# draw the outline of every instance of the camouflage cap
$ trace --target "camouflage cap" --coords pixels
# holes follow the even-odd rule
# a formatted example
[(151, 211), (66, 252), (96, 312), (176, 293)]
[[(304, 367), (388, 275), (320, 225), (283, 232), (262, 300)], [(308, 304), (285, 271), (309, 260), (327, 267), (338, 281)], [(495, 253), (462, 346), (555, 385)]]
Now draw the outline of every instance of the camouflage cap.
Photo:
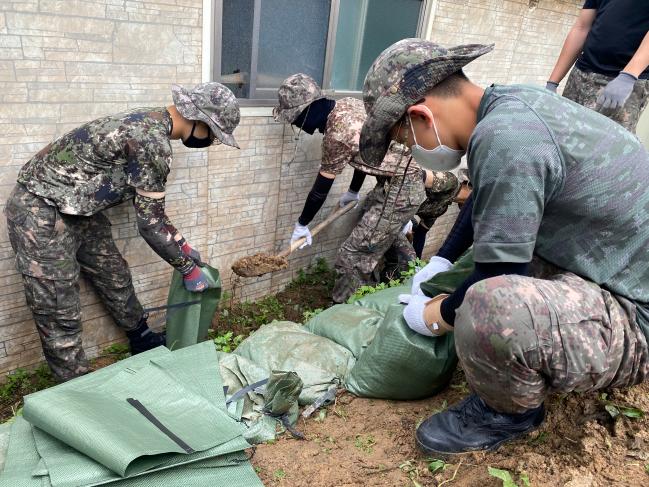
[(391, 129), (401, 118), (409, 107), (421, 100), (431, 88), (475, 59), (491, 51), (495, 45), (485, 45), (473, 44), (446, 48), (430, 41), (416, 38), (409, 38), (397, 42), (382, 52), (373, 63), (366, 76), (363, 88), (363, 100), (368, 115), (361, 130), (360, 143), (361, 156), (366, 165), (379, 166), (384, 158), (390, 142), (388, 136)]
[(181, 115), (188, 120), (197, 120), (206, 123), (218, 141), (233, 147), (240, 148), (232, 135), (240, 120), (240, 111), (238, 102), (234, 94), (225, 86), (216, 82), (209, 82), (196, 85), (190, 91), (178, 85), (172, 85), (172, 93), (174, 104)]
[(303, 73), (297, 73), (284, 80), (278, 91), (278, 105), (273, 108), (273, 115), (276, 122), (293, 123), (303, 110), (311, 103), (324, 97), (318, 84), (313, 78)]

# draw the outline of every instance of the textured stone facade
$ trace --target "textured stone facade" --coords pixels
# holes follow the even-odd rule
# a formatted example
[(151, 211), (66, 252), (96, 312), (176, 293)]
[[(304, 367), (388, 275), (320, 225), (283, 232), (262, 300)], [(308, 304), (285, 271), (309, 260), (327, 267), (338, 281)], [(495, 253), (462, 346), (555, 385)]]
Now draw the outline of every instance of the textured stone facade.
[[(158, 106), (171, 104), (170, 83), (190, 85), (201, 81), (203, 0), (1, 0), (0, 5), (0, 207), (4, 204), (22, 164), (49, 141), (85, 120), (136, 106)], [(176, 142), (167, 199), (169, 215), (187, 237), (222, 272), (226, 287), (232, 287), (231, 262), (244, 255), (261, 251), (279, 251), (287, 242), (318, 168), (321, 138), (303, 135), (297, 159), (289, 166), (295, 143), (290, 128), (274, 123), (266, 110), (244, 109), (242, 123), (235, 133), (242, 150), (221, 147), (190, 151)], [(531, 10), (529, 0), (439, 0), (435, 2), (430, 37), (441, 43), (496, 42), (497, 50), (466, 71), (479, 83), (504, 82), (544, 83), (581, 2), (542, 0)], [(0, 373), (42, 361), (40, 346), (23, 293), (20, 276), (16, 273), (4, 218), (0, 220)], [(126, 205), (109, 211), (117, 244), (130, 264), (138, 294), (146, 307), (164, 303), (171, 271), (138, 236), (132, 210)], [(276, 291), (318, 255), (332, 261), (339, 243), (348, 233), (353, 216), (335, 224), (316, 238), (313, 247), (292, 256), (290, 269), (236, 284), (235, 291), (239, 297), (253, 297)], [(82, 281), (84, 343), (91, 357), (107, 344), (123, 338), (88, 285)], [(431, 232), (427, 249), (429, 255), (438, 247), (454, 220), (455, 210), (442, 217)], [(345, 189), (352, 171), (348, 170), (336, 182), (320, 217), (327, 214)], [(363, 189), (369, 189), (373, 178), (368, 178)]]

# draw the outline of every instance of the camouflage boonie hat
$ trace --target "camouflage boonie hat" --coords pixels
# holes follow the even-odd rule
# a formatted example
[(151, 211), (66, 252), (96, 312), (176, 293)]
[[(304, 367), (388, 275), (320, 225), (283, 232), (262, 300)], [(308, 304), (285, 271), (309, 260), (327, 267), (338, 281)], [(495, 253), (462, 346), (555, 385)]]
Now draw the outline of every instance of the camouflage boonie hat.
[(376, 166), (381, 164), (389, 145), (388, 135), (393, 126), (399, 121), (409, 107), (421, 100), (434, 86), (475, 59), (493, 50), (494, 45), (471, 44), (447, 48), (433, 42), (416, 38), (409, 38), (397, 42), (382, 52), (373, 63), (366, 76), (363, 88), (363, 99), (368, 116), (361, 130), (360, 143), (360, 152), (363, 160), (367, 165)]
[(302, 73), (297, 73), (287, 78), (281, 85), (278, 91), (278, 106), (273, 107), (273, 115), (276, 122), (293, 123), (303, 110), (311, 103), (324, 97), (318, 84), (312, 77)]
[(217, 140), (230, 146), (239, 148), (232, 134), (240, 120), (240, 111), (238, 102), (234, 94), (225, 86), (216, 82), (200, 83), (189, 91), (178, 85), (172, 85), (172, 93), (174, 104), (181, 115), (188, 120), (198, 120), (207, 124)]

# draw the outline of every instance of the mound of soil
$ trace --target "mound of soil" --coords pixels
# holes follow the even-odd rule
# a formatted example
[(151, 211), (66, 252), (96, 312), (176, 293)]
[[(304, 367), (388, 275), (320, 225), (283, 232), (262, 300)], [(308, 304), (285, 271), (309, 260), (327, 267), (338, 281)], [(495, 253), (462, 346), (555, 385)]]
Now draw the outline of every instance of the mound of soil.
[(263, 253), (259, 253), (254, 255), (245, 257), (235, 261), (232, 267), (233, 272), (238, 275), (244, 277), (252, 277), (264, 275), (264, 274), (284, 269), (288, 267), (288, 260), (285, 258)]

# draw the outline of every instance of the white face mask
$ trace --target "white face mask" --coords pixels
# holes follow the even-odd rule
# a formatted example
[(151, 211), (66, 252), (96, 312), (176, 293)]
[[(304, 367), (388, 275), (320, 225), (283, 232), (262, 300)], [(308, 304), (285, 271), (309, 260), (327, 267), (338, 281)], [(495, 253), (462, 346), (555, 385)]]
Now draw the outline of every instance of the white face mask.
[(451, 171), (455, 169), (460, 165), (462, 156), (465, 154), (465, 150), (456, 150), (442, 144), (439, 135), (432, 112), (430, 112), (433, 121), (433, 125), (437, 139), (439, 145), (433, 149), (425, 149), (417, 143), (413, 124), (409, 113), (410, 125), (414, 140), (414, 144), (411, 148), (412, 155), (414, 159), (422, 168), (434, 171)]

